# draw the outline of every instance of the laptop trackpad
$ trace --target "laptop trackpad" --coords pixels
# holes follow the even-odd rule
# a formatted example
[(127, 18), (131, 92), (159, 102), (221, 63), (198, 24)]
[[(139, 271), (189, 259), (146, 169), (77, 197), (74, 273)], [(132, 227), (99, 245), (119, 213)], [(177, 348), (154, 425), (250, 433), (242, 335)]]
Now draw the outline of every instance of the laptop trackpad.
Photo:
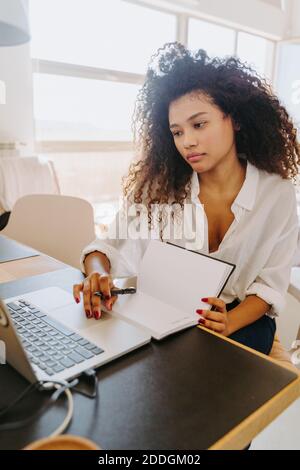
[(87, 319), (84, 311), (82, 298), (80, 304), (76, 304), (72, 295), (60, 288), (55, 287), (51, 287), (19, 296), (38, 307), (39, 309), (58, 321), (66, 327), (79, 333), (108, 351), (116, 351), (124, 349), (131, 349), (131, 345), (144, 344), (150, 341), (150, 335), (144, 330), (117, 318), (113, 317), (110, 313), (103, 312), (100, 320), (91, 319)]

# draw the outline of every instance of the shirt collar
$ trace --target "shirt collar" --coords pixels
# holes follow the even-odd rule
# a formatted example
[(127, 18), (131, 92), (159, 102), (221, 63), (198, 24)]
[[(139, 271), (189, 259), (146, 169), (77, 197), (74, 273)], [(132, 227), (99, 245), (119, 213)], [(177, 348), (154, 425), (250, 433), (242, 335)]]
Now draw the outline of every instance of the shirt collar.
[[(246, 174), (244, 182), (237, 196), (232, 205), (233, 206), (237, 205), (244, 208), (248, 210), (252, 210), (256, 199), (256, 195), (259, 176), (259, 172), (257, 168), (247, 160)], [(191, 197), (192, 201), (200, 203), (198, 197), (200, 190), (200, 185), (197, 172), (193, 171), (191, 182)]]

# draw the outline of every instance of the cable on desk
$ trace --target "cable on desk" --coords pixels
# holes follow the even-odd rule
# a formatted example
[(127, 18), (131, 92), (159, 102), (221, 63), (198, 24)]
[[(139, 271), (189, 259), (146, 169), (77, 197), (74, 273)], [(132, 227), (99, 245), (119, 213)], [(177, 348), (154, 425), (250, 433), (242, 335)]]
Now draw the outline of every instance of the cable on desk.
[(98, 382), (95, 369), (88, 369), (81, 374), (89, 380), (93, 379), (93, 389), (91, 393), (86, 392), (76, 387), (79, 383), (79, 379), (75, 379), (70, 383), (66, 381), (41, 381), (31, 384), (15, 399), (8, 405), (0, 410), (0, 419), (18, 404), (23, 399), (30, 393), (34, 391), (35, 389), (41, 391), (47, 391), (54, 386), (56, 389), (47, 402), (34, 414), (22, 420), (0, 424), (0, 431), (10, 430), (25, 426), (41, 415), (47, 408), (55, 403), (62, 393), (66, 394), (68, 408), (66, 415), (63, 421), (49, 436), (53, 437), (63, 433), (69, 425), (72, 419), (74, 411), (74, 402), (71, 390), (72, 389), (78, 393), (90, 398), (94, 398), (97, 396)]
[(0, 424), (0, 431), (10, 430), (25, 426), (41, 415), (47, 408), (55, 403), (62, 393), (66, 394), (68, 401), (68, 409), (67, 414), (63, 422), (52, 434), (57, 435), (65, 430), (72, 418), (74, 408), (73, 399), (70, 389), (79, 383), (77, 378), (70, 383), (63, 381), (54, 381), (48, 382), (40, 381), (30, 385), (21, 395), (10, 404), (0, 411), (0, 418), (1, 418), (27, 395), (31, 390), (36, 389), (43, 391), (47, 391), (48, 388), (55, 386), (56, 390), (51, 396), (49, 400), (34, 414), (22, 420)]
[(65, 417), (63, 422), (51, 433), (49, 437), (54, 437), (59, 435), (63, 433), (68, 427), (72, 419), (74, 411), (74, 402), (72, 394), (69, 388), (64, 389), (64, 391), (67, 398), (68, 408), (67, 413)]

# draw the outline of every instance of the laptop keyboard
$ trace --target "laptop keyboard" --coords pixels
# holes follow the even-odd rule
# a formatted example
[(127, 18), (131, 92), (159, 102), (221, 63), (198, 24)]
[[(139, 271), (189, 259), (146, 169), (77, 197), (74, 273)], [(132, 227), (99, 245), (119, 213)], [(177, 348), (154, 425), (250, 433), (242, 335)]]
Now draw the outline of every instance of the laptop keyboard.
[(50, 376), (63, 371), (81, 363), (86, 360), (101, 354), (105, 351), (82, 337), (47, 315), (35, 306), (22, 299), (7, 304), (7, 306), (23, 346), (32, 365), (40, 369)]

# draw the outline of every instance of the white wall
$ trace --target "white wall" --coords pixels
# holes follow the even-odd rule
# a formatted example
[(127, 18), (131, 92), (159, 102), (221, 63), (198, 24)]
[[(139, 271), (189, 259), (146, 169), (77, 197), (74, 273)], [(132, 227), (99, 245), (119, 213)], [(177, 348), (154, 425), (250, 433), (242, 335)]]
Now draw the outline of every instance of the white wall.
[(10, 141), (23, 142), (27, 145), (22, 154), (29, 155), (33, 152), (34, 133), (33, 110), (32, 81), (32, 75), (30, 53), (30, 47), (28, 43), (23, 45), (8, 47), (0, 47), (0, 80), (5, 82), (6, 90), (6, 104), (0, 104), (0, 143), (4, 141)]

